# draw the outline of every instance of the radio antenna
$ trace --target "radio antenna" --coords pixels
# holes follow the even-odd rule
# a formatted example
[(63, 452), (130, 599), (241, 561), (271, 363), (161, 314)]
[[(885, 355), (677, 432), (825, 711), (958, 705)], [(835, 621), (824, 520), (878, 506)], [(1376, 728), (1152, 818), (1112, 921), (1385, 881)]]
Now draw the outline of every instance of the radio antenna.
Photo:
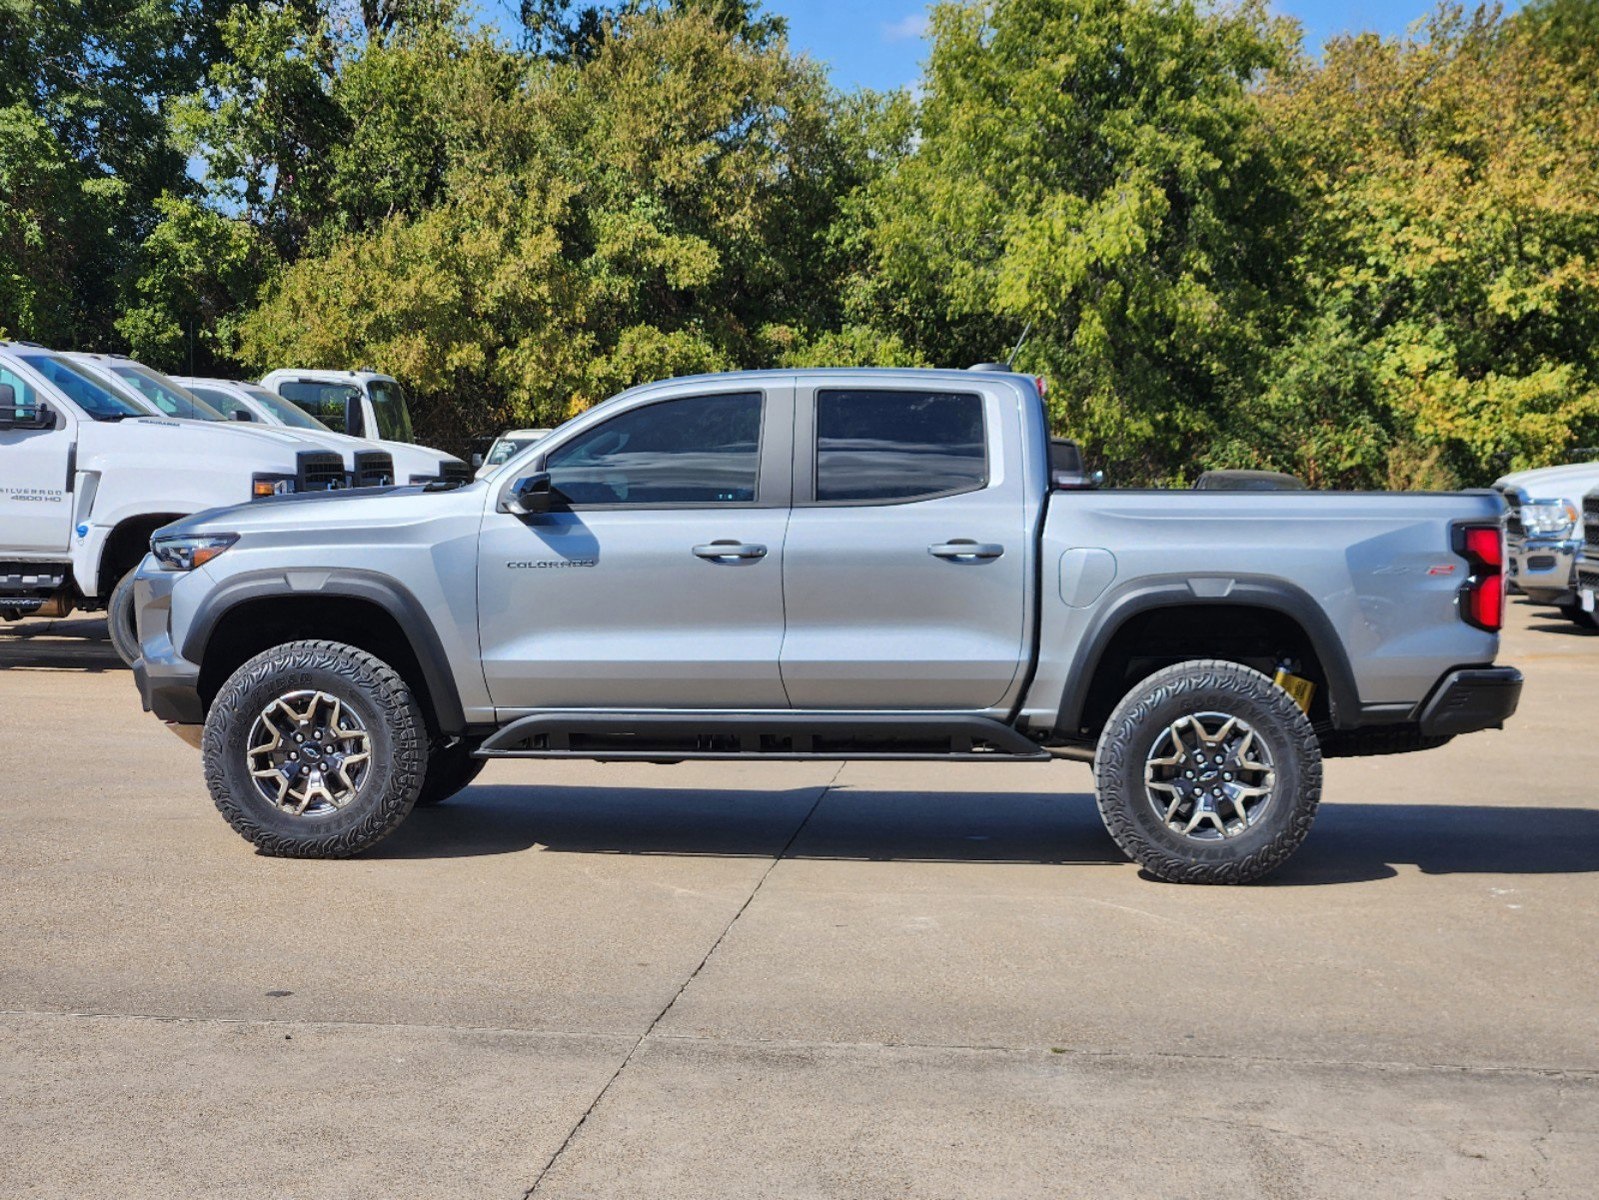
[(1034, 323), (1030, 320), (1024, 328), (1015, 346), (1006, 361), (1007, 370), (1013, 369), (1014, 362), (1027, 339)]

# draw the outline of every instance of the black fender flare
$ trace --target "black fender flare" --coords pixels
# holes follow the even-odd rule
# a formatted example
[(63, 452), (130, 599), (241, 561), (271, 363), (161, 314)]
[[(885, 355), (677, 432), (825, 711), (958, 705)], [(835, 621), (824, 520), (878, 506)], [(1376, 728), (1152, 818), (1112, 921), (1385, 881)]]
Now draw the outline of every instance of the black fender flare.
[[(1304, 590), (1279, 578), (1242, 576), (1164, 576), (1129, 582), (1103, 602), (1073, 654), (1054, 728), (1068, 737), (1077, 733), (1093, 679), (1113, 638), (1130, 619), (1143, 613), (1170, 608), (1204, 606), (1266, 609), (1293, 620), (1305, 633), (1325, 673), (1329, 711), (1334, 728), (1352, 728), (1362, 724), (1358, 688), (1345, 646), (1324, 609)], [(1209, 583), (1198, 591), (1192, 585)]]
[[(181, 655), (191, 663), (203, 663), (205, 651), (214, 631), (227, 615), (243, 603), (270, 598), (318, 596), (358, 599), (376, 605), (394, 618), (418, 662), (441, 732), (451, 735), (463, 734), (467, 725), (457, 685), (442, 643), (424, 605), (406, 588), (391, 578), (376, 572), (348, 568), (293, 568), (248, 572), (226, 579), (203, 598), (185, 636)], [(289, 575), (297, 577), (294, 586), (289, 583)]]

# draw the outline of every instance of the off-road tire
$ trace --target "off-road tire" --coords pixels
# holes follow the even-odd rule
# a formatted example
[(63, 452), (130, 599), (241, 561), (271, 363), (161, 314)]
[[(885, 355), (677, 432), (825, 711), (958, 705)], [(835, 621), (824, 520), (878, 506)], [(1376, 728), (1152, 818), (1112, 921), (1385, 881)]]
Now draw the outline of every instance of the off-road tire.
[[(206, 780), (215, 805), (234, 830), (268, 856), (313, 858), (349, 857), (372, 847), (399, 826), (415, 804), (427, 773), (428, 740), (423, 714), (408, 685), (391, 667), (367, 652), (333, 641), (305, 640), (273, 647), (249, 660), (226, 681), (213, 702), (204, 727), (202, 750)], [(315, 817), (295, 816), (276, 807), (260, 794), (250, 776), (246, 751), (252, 724), (276, 698), (299, 689), (317, 689), (336, 698), (361, 718), (371, 742), (371, 765), (354, 798), (335, 813)]]
[[(1106, 827), (1119, 847), (1153, 876), (1174, 883), (1237, 884), (1257, 880), (1284, 863), (1309, 833), (1320, 799), (1322, 782), (1321, 754), (1311, 722), (1290, 697), (1263, 674), (1230, 661), (1196, 660), (1168, 667), (1137, 683), (1111, 713), (1097, 745), (1095, 766), (1098, 806)], [(1275, 791), (1258, 821), (1236, 836), (1201, 843), (1169, 828), (1149, 801), (1145, 786), (1145, 760), (1163, 733), (1181, 716), (1208, 712), (1236, 715), (1250, 725), (1269, 750), (1275, 770)]]
[(474, 744), (465, 740), (459, 740), (448, 746), (435, 745), (430, 750), (426, 774), (420, 793), (416, 801), (416, 807), (427, 807), (441, 803), (463, 790), (476, 778), (486, 764), (485, 760), (472, 757)]
[(109, 598), (106, 611), (108, 630), (113, 647), (124, 664), (131, 667), (142, 653), (136, 630), (133, 585), (137, 567), (126, 573), (116, 585)]
[(1566, 617), (1579, 627), (1588, 630), (1599, 630), (1599, 614), (1584, 611), (1577, 603), (1560, 607), (1559, 611)]

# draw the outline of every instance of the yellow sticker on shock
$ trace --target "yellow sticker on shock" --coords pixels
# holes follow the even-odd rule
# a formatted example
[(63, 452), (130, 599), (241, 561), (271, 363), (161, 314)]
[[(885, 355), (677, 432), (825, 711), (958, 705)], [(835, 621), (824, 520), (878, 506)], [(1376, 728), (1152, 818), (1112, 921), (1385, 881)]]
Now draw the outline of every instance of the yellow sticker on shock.
[(1292, 674), (1280, 668), (1274, 676), (1274, 683), (1287, 693), (1304, 712), (1308, 713), (1314, 694), (1316, 685), (1311, 681)]

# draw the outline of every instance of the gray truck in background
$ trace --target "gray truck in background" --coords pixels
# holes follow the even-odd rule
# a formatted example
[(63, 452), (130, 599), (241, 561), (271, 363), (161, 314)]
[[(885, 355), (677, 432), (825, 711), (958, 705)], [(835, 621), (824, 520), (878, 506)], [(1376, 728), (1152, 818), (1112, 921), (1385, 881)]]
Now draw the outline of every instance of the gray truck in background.
[(1119, 846), (1159, 879), (1210, 883), (1251, 881), (1280, 865), (1306, 837), (1320, 799), (1322, 756), (1421, 750), (1507, 720), (1519, 701), (1520, 673), (1494, 663), (1504, 602), (1502, 504), (1498, 495), (1094, 490), (1079, 472), (1054, 471), (1044, 405), (1032, 378), (998, 371), (820, 370), (741, 373), (678, 379), (635, 388), (587, 411), (475, 482), (278, 499), (199, 515), (159, 531), (135, 581), (141, 656), (134, 669), (146, 708), (200, 747), (211, 797), (234, 829), (268, 855), (342, 856), (373, 846), (413, 810), (458, 792), (490, 758), (676, 761), (692, 759), (1092, 760), (1100, 813)]

